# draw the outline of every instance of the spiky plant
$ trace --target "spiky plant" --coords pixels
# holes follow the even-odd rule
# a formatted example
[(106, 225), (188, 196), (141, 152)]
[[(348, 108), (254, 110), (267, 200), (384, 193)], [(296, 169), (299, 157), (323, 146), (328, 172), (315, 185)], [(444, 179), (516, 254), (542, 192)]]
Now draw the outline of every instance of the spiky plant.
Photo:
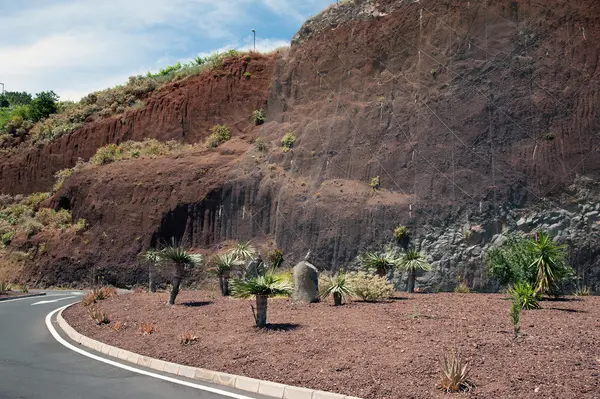
[(178, 294), (183, 275), (186, 267), (199, 267), (203, 261), (203, 256), (199, 254), (191, 254), (181, 246), (177, 244), (173, 240), (171, 245), (167, 246), (162, 250), (160, 252), (160, 256), (164, 262), (171, 262), (173, 266), (172, 287), (168, 304), (173, 305)]
[(427, 261), (426, 255), (413, 248), (406, 251), (400, 259), (398, 266), (399, 269), (407, 271), (408, 276), (407, 287), (407, 292), (413, 293), (415, 284), (417, 271), (425, 270), (423, 271), (431, 270), (431, 265)]
[(566, 246), (558, 244), (551, 239), (549, 234), (545, 232), (541, 232), (537, 234), (536, 239), (529, 242), (529, 251), (534, 255), (534, 260), (530, 266), (537, 268), (537, 276), (535, 290), (536, 293), (551, 293), (555, 291), (558, 282), (564, 278), (568, 273), (570, 268), (566, 263)]
[(5, 282), (1, 282), (0, 280), (0, 295), (3, 295), (10, 291), (11, 291), (11, 284)]
[(578, 286), (574, 293), (575, 296), (589, 296), (591, 293), (591, 291), (589, 287), (587, 286)]
[(142, 261), (148, 265), (149, 287), (149, 292), (156, 292), (156, 269), (162, 261), (161, 252), (155, 249), (148, 249), (148, 250), (140, 254)]
[(442, 365), (442, 372), (440, 384), (440, 387), (444, 392), (453, 393), (459, 392), (471, 389), (473, 385), (469, 380), (469, 368), (468, 363), (463, 361), (459, 355), (457, 355), (455, 351), (451, 351), (450, 355), (446, 356)]
[(513, 324), (513, 328), (514, 338), (518, 338), (518, 335), (520, 331), (520, 327), (519, 325), (520, 319), (520, 315), (522, 308), (521, 304), (517, 301), (513, 299), (509, 313)]
[(258, 252), (254, 246), (252, 246), (250, 241), (244, 243), (238, 242), (231, 252), (236, 258), (239, 264), (243, 266), (245, 261), (246, 262), (255, 258), (258, 254)]
[(374, 272), (381, 277), (385, 277), (389, 271), (399, 266), (401, 259), (395, 250), (390, 248), (382, 252), (368, 251), (361, 254), (356, 259), (363, 270)]
[(333, 296), (334, 302), (334, 306), (340, 306), (342, 302), (345, 297), (351, 297), (355, 295), (354, 289), (350, 285), (346, 278), (345, 274), (341, 273), (337, 275), (332, 277), (327, 277), (327, 279), (323, 286), (321, 287), (320, 298), (324, 299), (330, 296)]
[(211, 271), (218, 276), (219, 280), (220, 288), (222, 296), (229, 296), (229, 281), (231, 270), (238, 265), (238, 257), (232, 252), (227, 253), (219, 255), (213, 257), (210, 262), (211, 267)]
[(539, 295), (535, 291), (531, 284), (523, 282), (519, 282), (509, 289), (509, 294), (512, 295), (514, 301), (520, 304), (521, 308), (525, 310), (539, 309), (540, 307), (538, 300), (539, 300)]
[(233, 297), (244, 299), (255, 296), (256, 300), (256, 312), (253, 306), (252, 309), (255, 319), (256, 327), (261, 328), (266, 327), (267, 317), (267, 301), (269, 297), (284, 295), (289, 295), (292, 288), (290, 284), (281, 280), (281, 279), (270, 273), (247, 280), (234, 280), (230, 283)]

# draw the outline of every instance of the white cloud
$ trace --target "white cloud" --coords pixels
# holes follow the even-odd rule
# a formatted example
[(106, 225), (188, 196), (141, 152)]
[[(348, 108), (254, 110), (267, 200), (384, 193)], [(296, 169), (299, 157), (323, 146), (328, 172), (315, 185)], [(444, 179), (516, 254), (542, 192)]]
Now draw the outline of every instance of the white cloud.
[(7, 90), (38, 92), (44, 90), (54, 90), (64, 99), (78, 99), (84, 94), (125, 82), (128, 76), (155, 70), (177, 61), (191, 58), (199, 52), (205, 55), (212, 53), (213, 48), (224, 51), (234, 48), (247, 51), (253, 46), (250, 28), (258, 27), (257, 50), (266, 52), (287, 44), (293, 32), (282, 35), (278, 30), (298, 29), (305, 16), (328, 5), (333, 0), (231, 0), (225, 1), (203, 0), (108, 0), (99, 1), (79, 0), (20, 0), (19, 6), (7, 6), (0, 16), (0, 80), (5, 83)]

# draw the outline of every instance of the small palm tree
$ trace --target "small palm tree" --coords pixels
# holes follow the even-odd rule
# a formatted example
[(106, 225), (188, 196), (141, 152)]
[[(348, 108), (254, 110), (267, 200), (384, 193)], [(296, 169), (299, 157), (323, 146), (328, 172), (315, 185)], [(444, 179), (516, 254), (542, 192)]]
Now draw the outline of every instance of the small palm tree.
[(229, 281), (231, 270), (236, 267), (239, 263), (238, 259), (234, 253), (230, 251), (230, 253), (223, 254), (213, 257), (210, 263), (212, 266), (211, 271), (217, 275), (219, 279), (220, 288), (222, 296), (229, 296)]
[(156, 292), (156, 269), (160, 264), (162, 260), (160, 252), (154, 249), (150, 249), (140, 254), (140, 255), (144, 263), (148, 264), (149, 282), (149, 292)]
[(161, 260), (171, 262), (173, 266), (172, 289), (168, 304), (172, 305), (175, 303), (175, 299), (179, 292), (179, 289), (183, 276), (186, 267), (197, 267), (201, 265), (203, 261), (203, 256), (199, 254), (190, 254), (182, 247), (173, 241), (172, 244), (164, 248), (160, 253)]
[(256, 327), (261, 328), (266, 327), (267, 315), (267, 301), (269, 297), (281, 295), (289, 295), (292, 289), (291, 285), (280, 278), (270, 273), (247, 280), (234, 280), (230, 283), (233, 297), (245, 299), (255, 296), (256, 300), (256, 312), (252, 305), (252, 309), (255, 319)]
[(530, 267), (537, 269), (537, 275), (535, 293), (550, 293), (555, 290), (557, 283), (568, 273), (570, 268), (566, 264), (565, 259), (566, 255), (565, 252), (566, 246), (558, 244), (551, 239), (549, 234), (544, 232), (540, 232), (535, 240), (531, 240), (529, 244), (529, 249), (535, 258)]
[(355, 291), (346, 280), (346, 274), (339, 274), (333, 277), (329, 277), (321, 289), (320, 296), (323, 300), (331, 295), (332, 295), (334, 300), (334, 306), (340, 306), (344, 297), (351, 297), (355, 295)]
[(255, 259), (258, 254), (258, 252), (255, 247), (252, 246), (250, 241), (244, 243), (240, 242), (236, 244), (236, 246), (232, 249), (231, 253), (233, 254), (240, 265), (245, 265), (245, 261), (246, 262), (250, 260)]
[(401, 258), (398, 267), (401, 270), (406, 270), (408, 274), (407, 289), (407, 293), (413, 293), (415, 284), (417, 271), (422, 270), (431, 270), (431, 265), (427, 262), (426, 255), (413, 248), (406, 251)]
[(357, 261), (362, 268), (370, 271), (374, 271), (380, 277), (385, 277), (389, 271), (399, 266), (400, 258), (395, 250), (389, 248), (383, 252), (369, 251), (363, 253), (358, 256)]

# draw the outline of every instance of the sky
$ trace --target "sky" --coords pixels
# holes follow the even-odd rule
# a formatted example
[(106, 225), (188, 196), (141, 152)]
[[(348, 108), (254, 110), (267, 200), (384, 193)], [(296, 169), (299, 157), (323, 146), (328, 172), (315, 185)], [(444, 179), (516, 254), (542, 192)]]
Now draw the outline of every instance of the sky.
[(6, 91), (24, 91), (35, 93), (52, 89), (64, 100), (78, 100), (86, 94), (124, 83), (130, 76), (158, 70), (168, 65), (232, 48), (240, 50), (249, 49), (253, 46), (252, 28), (256, 30), (257, 51), (267, 51), (287, 45), (306, 19), (324, 9), (336, 0), (18, 0), (0, 0), (0, 82), (4, 83)]

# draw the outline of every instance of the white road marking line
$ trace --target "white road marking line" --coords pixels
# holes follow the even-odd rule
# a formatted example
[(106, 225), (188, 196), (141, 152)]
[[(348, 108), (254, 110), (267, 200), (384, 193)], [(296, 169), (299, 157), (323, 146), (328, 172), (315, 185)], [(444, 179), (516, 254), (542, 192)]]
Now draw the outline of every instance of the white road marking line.
[(80, 354), (101, 362), (133, 372), (154, 378), (160, 379), (169, 382), (182, 385), (193, 388), (237, 399), (254, 399), (254, 398), (247, 396), (226, 391), (219, 389), (185, 381), (170, 377), (165, 376), (119, 363), (93, 354), (74, 346), (62, 338), (58, 333), (52, 324), (51, 319), (54, 314), (66, 308), (71, 305), (66, 305), (49, 313), (45, 319), (46, 326), (55, 339), (64, 346)]
[(48, 296), (48, 295), (43, 296), (37, 295), (39, 296), (33, 296), (22, 298), (17, 297), (17, 298), (0, 301), (0, 304), (6, 303), (23, 300), (32, 299), (37, 299)]
[(75, 298), (75, 296), (68, 296), (70, 297), (65, 297), (57, 299), (52, 300), (42, 301), (36, 302), (31, 304), (31, 306), (35, 306), (36, 305), (52, 303), (64, 300)]

